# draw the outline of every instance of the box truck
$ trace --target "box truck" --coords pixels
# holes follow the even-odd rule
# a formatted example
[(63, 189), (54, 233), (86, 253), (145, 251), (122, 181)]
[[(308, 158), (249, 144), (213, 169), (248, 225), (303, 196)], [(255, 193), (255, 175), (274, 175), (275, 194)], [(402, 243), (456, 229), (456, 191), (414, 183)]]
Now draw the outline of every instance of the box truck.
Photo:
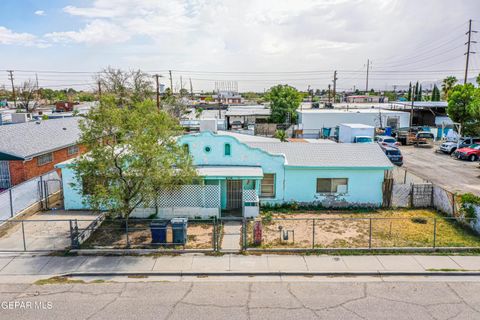
[(338, 141), (342, 143), (373, 143), (373, 139), (375, 131), (375, 128), (372, 126), (361, 124), (344, 123), (339, 125), (339, 130)]

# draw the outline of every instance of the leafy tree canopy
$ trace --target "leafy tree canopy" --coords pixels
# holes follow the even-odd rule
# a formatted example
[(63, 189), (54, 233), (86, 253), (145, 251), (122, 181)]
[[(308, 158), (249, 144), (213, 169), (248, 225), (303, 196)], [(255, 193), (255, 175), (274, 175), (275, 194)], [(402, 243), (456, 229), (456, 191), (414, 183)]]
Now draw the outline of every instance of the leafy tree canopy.
[(163, 111), (158, 111), (155, 103), (151, 100), (135, 103), (128, 107), (120, 108), (117, 104), (117, 98), (110, 96), (104, 96), (100, 103), (99, 107), (91, 110), (80, 123), (81, 135), (79, 143), (87, 148), (88, 153), (82, 156), (73, 164), (78, 180), (84, 183), (74, 186), (89, 195), (88, 200), (92, 208), (107, 210), (113, 215), (128, 218), (135, 208), (141, 204), (155, 199), (159, 189), (165, 189), (174, 188), (179, 185), (189, 183), (195, 175), (190, 156), (186, 150), (177, 144), (176, 137), (182, 132), (176, 120)]
[(465, 135), (475, 135), (480, 134), (480, 88), (476, 88), (471, 84), (462, 85), (455, 85), (449, 93), (447, 113), (452, 120), (461, 124)]
[(289, 119), (291, 123), (295, 123), (297, 116), (296, 111), (300, 105), (302, 99), (302, 95), (298, 92), (296, 88), (288, 85), (278, 85), (269, 89), (269, 90), (266, 94), (267, 101), (270, 101), (271, 113), (271, 121), (277, 123), (286, 123)]

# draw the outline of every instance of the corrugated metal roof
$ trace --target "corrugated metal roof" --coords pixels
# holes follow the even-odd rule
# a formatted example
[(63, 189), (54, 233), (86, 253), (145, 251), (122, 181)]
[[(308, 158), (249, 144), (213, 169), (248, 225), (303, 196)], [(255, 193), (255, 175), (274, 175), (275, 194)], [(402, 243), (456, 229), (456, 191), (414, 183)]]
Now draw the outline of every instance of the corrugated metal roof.
[(9, 155), (25, 159), (72, 145), (74, 145), (80, 136), (80, 130), (78, 126), (79, 117), (71, 117), (67, 118), (46, 120), (38, 122), (33, 121), (24, 123), (13, 124), (0, 126), (0, 152)]
[(263, 177), (263, 171), (261, 167), (237, 166), (198, 166), (197, 169), (197, 175), (204, 177), (259, 177)]
[(251, 142), (246, 142), (249, 146), (261, 149), (271, 154), (284, 154), (287, 160), (287, 165), (292, 166), (321, 167), (363, 167), (367, 168), (382, 167), (394, 167), (381, 149), (378, 144), (351, 144), (347, 143), (331, 144), (295, 143), (273, 143)]

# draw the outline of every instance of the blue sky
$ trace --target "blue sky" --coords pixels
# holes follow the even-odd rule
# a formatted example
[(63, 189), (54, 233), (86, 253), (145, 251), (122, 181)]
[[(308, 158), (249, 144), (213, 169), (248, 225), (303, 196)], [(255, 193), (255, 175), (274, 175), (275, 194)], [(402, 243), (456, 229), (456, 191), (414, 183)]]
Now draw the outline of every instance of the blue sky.
[[(174, 73), (175, 86), (180, 86), (180, 74), (185, 79), (192, 78), (195, 89), (212, 89), (217, 80), (238, 80), (240, 90), (262, 90), (278, 82), (291, 84), (304, 89), (308, 86), (324, 88), (330, 83), (333, 70), (339, 69), (339, 89), (346, 89), (363, 86), (366, 59), (372, 59), (371, 86), (381, 89), (386, 87), (408, 85), (408, 81), (433, 81), (447, 74), (454, 74), (460, 77), (465, 63), (463, 52), (468, 19), (474, 19), (474, 28), (480, 30), (480, 1), (473, 0), (246, 0), (49, 0), (0, 0), (0, 69), (33, 70), (84, 71), (92, 74), (73, 74), (57, 75), (37, 72), (43, 86), (57, 86), (81, 83), (87, 88), (94, 72), (109, 65), (126, 69), (137, 68), (149, 71), (182, 70)], [(34, 77), (35, 72), (20, 72), (15, 73), (17, 82)], [(471, 66), (479, 71), (480, 65), (479, 53), (472, 59)], [(0, 70), (0, 85), (8, 85), (7, 73)], [(418, 75), (417, 70), (427, 71)]]

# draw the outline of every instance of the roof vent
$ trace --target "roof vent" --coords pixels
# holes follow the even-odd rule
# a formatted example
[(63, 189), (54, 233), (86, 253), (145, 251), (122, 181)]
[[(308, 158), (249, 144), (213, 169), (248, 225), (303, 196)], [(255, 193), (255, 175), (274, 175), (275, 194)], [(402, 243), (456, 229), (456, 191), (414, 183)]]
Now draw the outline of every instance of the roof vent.
[(67, 130), (67, 128), (65, 127), (61, 128), (64, 130)]

